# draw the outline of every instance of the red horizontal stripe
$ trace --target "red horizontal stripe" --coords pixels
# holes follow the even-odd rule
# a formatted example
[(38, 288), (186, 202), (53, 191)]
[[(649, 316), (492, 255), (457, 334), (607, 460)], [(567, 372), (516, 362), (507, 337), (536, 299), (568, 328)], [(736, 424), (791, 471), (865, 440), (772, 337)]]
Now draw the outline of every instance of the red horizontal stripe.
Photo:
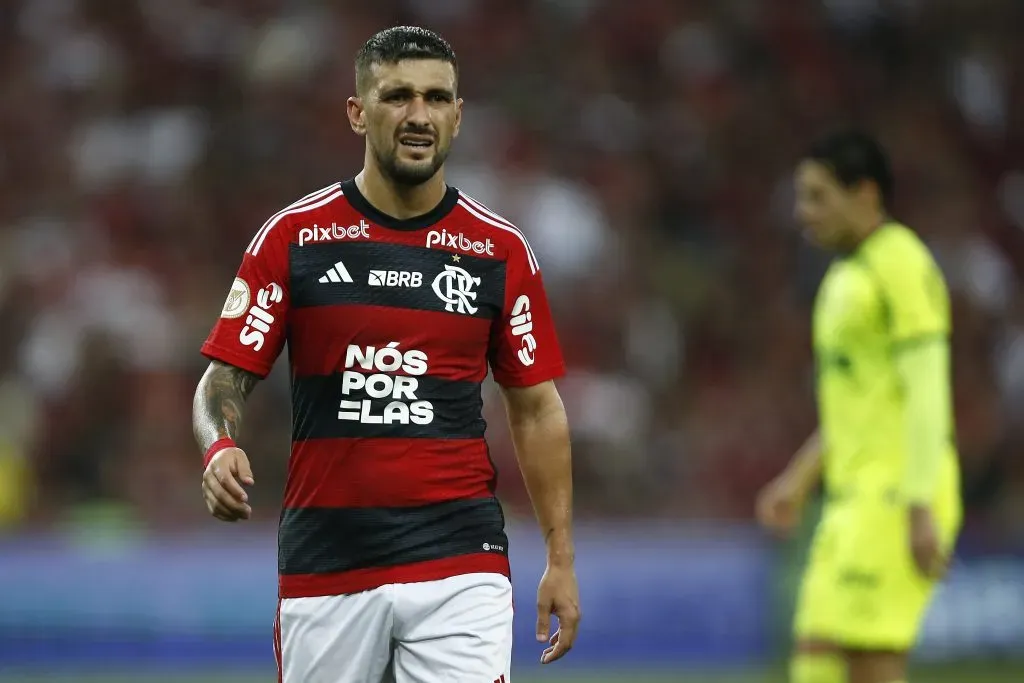
[(388, 584), (433, 581), (471, 573), (495, 573), (510, 577), (510, 568), (507, 556), (496, 553), (479, 553), (392, 567), (368, 568), (329, 574), (295, 575), (283, 575), (279, 577), (279, 597), (284, 599), (348, 594), (371, 590)]
[(491, 328), (491, 320), (436, 312), (363, 305), (340, 305), (293, 309), (290, 320), (289, 343), (293, 375), (326, 375), (345, 370), (346, 352), (350, 344), (380, 348), (397, 341), (399, 351), (420, 350), (427, 354), (428, 374), (454, 380), (481, 382), (487, 375), (487, 353)]
[(478, 498), (491, 496), (490, 484), (495, 476), (485, 440), (417, 439), (346, 439), (314, 439), (293, 443), (284, 503), (289, 508), (316, 507), (408, 507), (464, 498)]

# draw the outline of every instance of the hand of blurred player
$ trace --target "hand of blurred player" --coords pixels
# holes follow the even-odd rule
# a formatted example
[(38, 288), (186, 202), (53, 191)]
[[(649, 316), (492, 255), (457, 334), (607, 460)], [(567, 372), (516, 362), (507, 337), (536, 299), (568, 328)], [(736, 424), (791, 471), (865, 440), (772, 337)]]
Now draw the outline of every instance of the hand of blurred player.
[(214, 455), (203, 475), (202, 490), (208, 509), (213, 516), (224, 521), (232, 522), (251, 518), (251, 508), (248, 504), (248, 496), (241, 484), (252, 486), (254, 481), (249, 462), (245, 453), (239, 448), (232, 447), (223, 449)]
[[(541, 659), (542, 664), (551, 663), (563, 657), (572, 647), (576, 638), (578, 626), (581, 616), (577, 580), (572, 567), (553, 566), (549, 565), (542, 578), (538, 590), (538, 616), (536, 633), (538, 642), (548, 642), (551, 646), (544, 650)], [(552, 614), (558, 619), (558, 628), (554, 634), (550, 636), (551, 620)]]
[(924, 576), (934, 579), (940, 578), (945, 574), (947, 562), (941, 550), (937, 527), (933, 516), (929, 507), (918, 505), (912, 505), (909, 509), (909, 515), (910, 549), (915, 562), (919, 570)]
[(764, 487), (758, 495), (756, 503), (756, 515), (759, 522), (768, 529), (777, 534), (785, 536), (790, 534), (799, 525), (802, 510), (806, 496), (806, 492), (793, 477), (784, 472)]

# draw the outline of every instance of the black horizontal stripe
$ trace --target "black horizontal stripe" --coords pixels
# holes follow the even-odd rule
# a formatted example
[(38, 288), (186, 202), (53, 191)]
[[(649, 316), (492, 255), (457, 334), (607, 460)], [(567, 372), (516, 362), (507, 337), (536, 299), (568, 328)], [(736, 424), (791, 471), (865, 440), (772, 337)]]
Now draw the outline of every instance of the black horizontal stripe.
[[(293, 416), (293, 440), (321, 438), (419, 438), (474, 439), (484, 437), (486, 423), (482, 416), (481, 385), (476, 382), (454, 381), (431, 376), (405, 377), (382, 373), (372, 375), (349, 370), (352, 374), (347, 381), (344, 372), (325, 376), (294, 377), (292, 382)], [(377, 397), (390, 387), (388, 395), (380, 398), (372, 397), (369, 390), (376, 390)], [(352, 386), (352, 380), (357, 380), (361, 386)]]
[(388, 567), (482, 552), (494, 552), (507, 555), (508, 539), (504, 532), (504, 515), (496, 498), (458, 500), (410, 508), (292, 508), (283, 510), (279, 532), (279, 571), (282, 575), (332, 573), (368, 568)]
[[(291, 281), (290, 286), (291, 305), (296, 308), (335, 305), (368, 305), (454, 313), (489, 319), (499, 318), (504, 307), (505, 261), (475, 257), (426, 247), (364, 241), (321, 242), (290, 246)], [(339, 262), (343, 263), (352, 281), (320, 282)], [(460, 288), (467, 291), (465, 299), (455, 295)], [(412, 278), (418, 275), (418, 286), (412, 286)], [(465, 280), (466, 277), (479, 278), (479, 282)], [(395, 273), (390, 284), (387, 273)]]

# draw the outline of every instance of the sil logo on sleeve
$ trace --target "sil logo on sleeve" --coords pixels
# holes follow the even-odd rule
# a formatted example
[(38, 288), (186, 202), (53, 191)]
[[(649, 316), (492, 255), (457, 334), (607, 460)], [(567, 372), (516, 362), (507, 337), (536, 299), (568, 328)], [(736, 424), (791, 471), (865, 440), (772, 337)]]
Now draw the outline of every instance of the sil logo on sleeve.
[(269, 333), (276, 319), (270, 312), (271, 307), (283, 300), (283, 289), (278, 283), (271, 283), (258, 292), (255, 303), (248, 311), (249, 315), (245, 318), (245, 324), (239, 335), (239, 341), (245, 346), (252, 346), (255, 351), (259, 352), (265, 343), (265, 335)]
[(537, 348), (537, 342), (535, 337), (532, 333), (533, 329), (532, 314), (530, 308), (530, 298), (525, 294), (519, 296), (514, 304), (509, 322), (513, 336), (519, 338), (521, 342), (521, 347), (517, 353), (517, 357), (523, 365), (528, 367), (534, 364), (536, 359), (535, 352)]

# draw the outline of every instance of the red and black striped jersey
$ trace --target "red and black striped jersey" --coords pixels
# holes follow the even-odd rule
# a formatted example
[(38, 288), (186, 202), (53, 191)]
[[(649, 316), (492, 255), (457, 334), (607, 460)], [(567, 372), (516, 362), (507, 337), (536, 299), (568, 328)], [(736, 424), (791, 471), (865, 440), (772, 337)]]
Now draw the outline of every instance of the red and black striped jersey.
[(398, 221), (374, 209), (350, 179), (313, 193), (273, 215), (250, 241), (220, 317), (202, 348), (202, 354), (265, 377), (287, 342), (291, 373), (293, 426), (291, 451), (279, 536), (280, 595), (285, 598), (353, 593), (389, 583), (433, 580), (472, 572), (509, 572), (504, 519), (495, 494), (496, 474), (484, 436), (481, 387), (490, 367), (495, 381), (506, 386), (531, 386), (560, 376), (565, 370), (537, 261), (524, 235), (507, 221), (451, 186), (438, 206), (423, 216)]

